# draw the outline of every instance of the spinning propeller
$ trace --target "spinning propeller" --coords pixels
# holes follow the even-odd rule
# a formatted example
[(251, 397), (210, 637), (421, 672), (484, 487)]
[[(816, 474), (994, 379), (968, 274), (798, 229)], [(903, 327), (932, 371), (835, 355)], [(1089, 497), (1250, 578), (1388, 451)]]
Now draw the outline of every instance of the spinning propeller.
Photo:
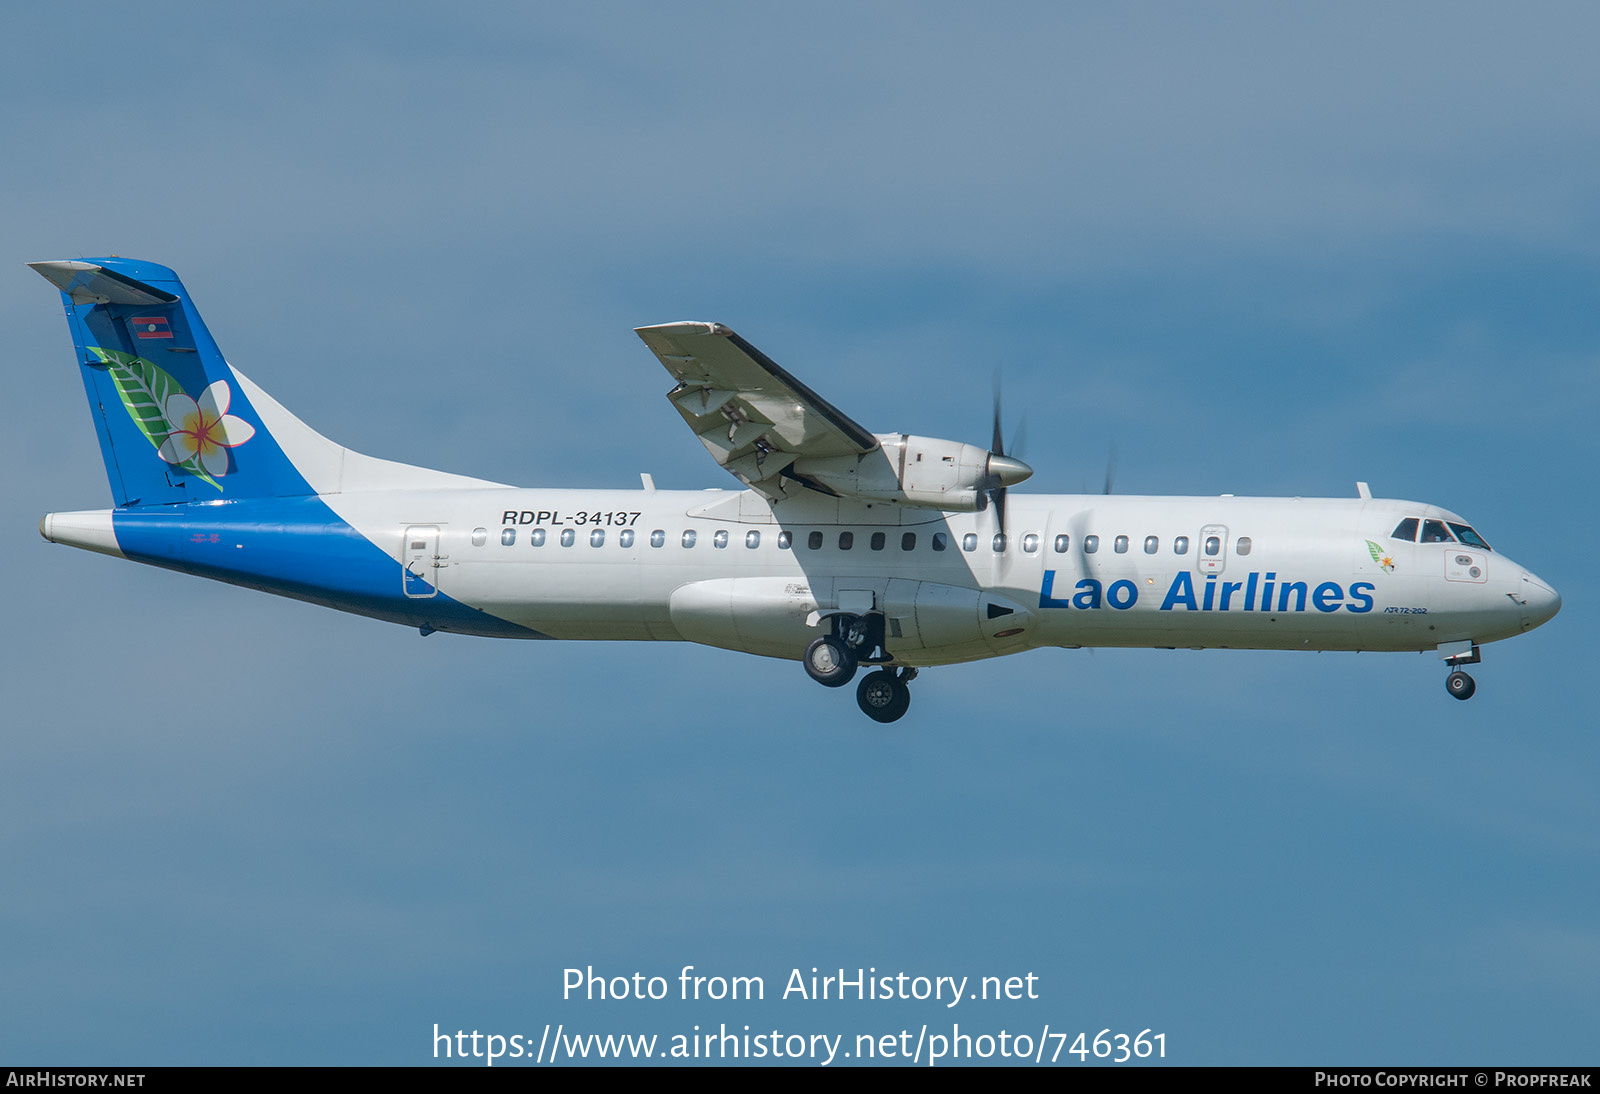
[[(1033, 474), (1033, 469), (1021, 460), (1006, 454), (1002, 429), (1000, 384), (997, 376), (994, 393), (991, 448), (981, 489), (987, 501), (986, 507), (992, 505), (996, 512), (999, 531), (1005, 533), (1005, 501), (1008, 487), (1021, 483)], [(1019, 427), (1018, 440), (1023, 432)]]

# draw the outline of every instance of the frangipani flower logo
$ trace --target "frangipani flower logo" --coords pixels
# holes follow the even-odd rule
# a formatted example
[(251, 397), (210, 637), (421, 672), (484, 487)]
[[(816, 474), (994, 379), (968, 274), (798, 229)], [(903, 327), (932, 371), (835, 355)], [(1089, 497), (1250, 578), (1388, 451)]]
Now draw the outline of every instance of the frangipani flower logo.
[(172, 376), (148, 360), (135, 355), (99, 347), (89, 347), (109, 373), (131, 418), (165, 461), (222, 490), (216, 478), (229, 473), (229, 451), (254, 437), (255, 428), (239, 417), (227, 413), (231, 400), (231, 389), (226, 380), (215, 381), (202, 392), (198, 400), (189, 396)]
[(1366, 540), (1369, 551), (1374, 561), (1382, 568), (1385, 573), (1394, 573), (1395, 565), (1393, 558), (1382, 550), (1380, 545), (1370, 540)]
[(241, 445), (253, 437), (256, 429), (241, 418), (227, 413), (231, 398), (231, 390), (227, 381), (219, 380), (208, 386), (197, 401), (180, 391), (169, 396), (165, 404), (165, 416), (172, 429), (159, 447), (158, 453), (167, 463), (181, 466), (196, 460), (209, 476), (227, 475), (229, 464), (228, 449)]

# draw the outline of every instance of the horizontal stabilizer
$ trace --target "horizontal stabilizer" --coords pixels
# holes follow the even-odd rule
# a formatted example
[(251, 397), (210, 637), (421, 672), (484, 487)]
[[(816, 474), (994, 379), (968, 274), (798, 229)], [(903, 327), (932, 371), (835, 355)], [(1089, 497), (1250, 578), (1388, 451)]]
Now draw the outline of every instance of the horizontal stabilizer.
[(27, 264), (68, 295), (75, 304), (115, 304), (149, 306), (170, 304), (179, 299), (175, 295), (89, 262), (68, 260), (34, 262)]

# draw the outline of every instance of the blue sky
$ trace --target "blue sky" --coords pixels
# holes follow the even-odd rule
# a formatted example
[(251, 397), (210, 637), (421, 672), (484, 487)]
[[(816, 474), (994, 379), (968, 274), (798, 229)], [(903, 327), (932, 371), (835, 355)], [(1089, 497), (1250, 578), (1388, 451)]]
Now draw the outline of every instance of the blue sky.
[[(849, 1034), (930, 1028), (1165, 1031), (1171, 1060), (1189, 1063), (1592, 1063), (1600, 996), (1600, 820), (1590, 667), (1600, 348), (1600, 81), (1590, 55), (1600, 17), (1585, 5), (1286, 8), (1016, 5), (980, 16), (958, 5), (650, 6), (279, 5), (251, 11), (173, 4), (70, 20), (43, 8), (0, 15), (0, 210), (13, 424), (3, 435), (14, 555), (0, 741), (0, 1060), (31, 1063), (415, 1063), (430, 1060), (432, 1029), (680, 1033), (709, 1023)], [(985, 441), (991, 374), (1002, 367), (1012, 417), (1028, 407), (1029, 490), (1096, 490), (1115, 444), (1119, 491), (1350, 496), (1355, 486), (1452, 507), (1563, 593), (1564, 612), (1536, 634), (1486, 648), (1473, 701), (1451, 702), (1433, 656), (1056, 650), (923, 673), (907, 720), (877, 728), (793, 665), (682, 645), (523, 644), (415, 632), (45, 544), (33, 530), (42, 513), (110, 504), (55, 294), (23, 262), (115, 252), (176, 267), (231, 361), (317, 428), (358, 450), (524, 485), (729, 486), (661, 396), (670, 384), (630, 328), (688, 317), (726, 322), (870, 428)], [(1040, 1000), (950, 1012), (924, 1004), (811, 1004), (773, 999), (791, 968), (1040, 977)], [(684, 966), (767, 979), (763, 1004), (562, 1003), (564, 967), (673, 977)]]

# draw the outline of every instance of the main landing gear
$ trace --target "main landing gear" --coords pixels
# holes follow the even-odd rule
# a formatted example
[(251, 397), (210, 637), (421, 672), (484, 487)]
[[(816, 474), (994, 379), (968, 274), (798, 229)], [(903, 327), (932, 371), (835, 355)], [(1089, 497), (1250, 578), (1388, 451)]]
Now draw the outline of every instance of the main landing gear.
[(809, 644), (802, 659), (805, 670), (815, 681), (829, 687), (844, 687), (854, 678), (860, 664), (884, 665), (862, 678), (857, 689), (858, 704), (864, 713), (882, 724), (896, 721), (906, 713), (910, 703), (909, 682), (918, 674), (915, 668), (896, 669), (888, 664), (893, 658), (883, 647), (883, 622), (881, 616), (842, 615), (833, 616), (833, 633), (819, 637)]
[(911, 698), (908, 683), (918, 673), (915, 668), (907, 668), (900, 671), (885, 666), (863, 677), (857, 689), (858, 704), (863, 712), (880, 723), (894, 722), (903, 716), (909, 707)]
[(854, 676), (859, 662), (857, 656), (845, 642), (834, 636), (830, 635), (817, 638), (808, 647), (804, 656), (804, 668), (813, 679), (827, 687), (841, 687), (847, 685)]

